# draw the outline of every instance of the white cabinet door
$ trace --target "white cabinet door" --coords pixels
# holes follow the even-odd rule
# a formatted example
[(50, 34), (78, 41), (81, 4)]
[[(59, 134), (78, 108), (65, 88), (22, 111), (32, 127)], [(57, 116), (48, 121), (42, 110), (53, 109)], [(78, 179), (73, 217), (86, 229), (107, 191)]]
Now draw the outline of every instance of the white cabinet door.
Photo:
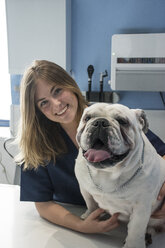
[(44, 59), (52, 61), (60, 65), (69, 72), (70, 70), (71, 36), (71, 0), (6, 0), (7, 31), (8, 39), (9, 67), (9, 74), (23, 74), (24, 70), (31, 64), (33, 60), (40, 59)]

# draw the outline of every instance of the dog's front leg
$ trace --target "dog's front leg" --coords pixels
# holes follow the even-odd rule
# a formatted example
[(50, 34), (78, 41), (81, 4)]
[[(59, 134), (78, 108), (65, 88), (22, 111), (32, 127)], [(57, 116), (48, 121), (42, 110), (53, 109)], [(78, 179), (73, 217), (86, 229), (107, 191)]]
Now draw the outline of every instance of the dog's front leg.
[(80, 187), (81, 192), (86, 203), (87, 209), (85, 213), (80, 217), (84, 219), (86, 218), (95, 210), (98, 208), (98, 205), (93, 198), (91, 194), (84, 189)]
[(128, 224), (128, 234), (126, 240), (126, 242), (123, 248), (144, 248), (146, 247), (145, 242), (145, 236), (146, 230), (149, 220), (151, 214), (151, 210), (149, 202), (148, 201), (147, 206), (137, 204), (134, 208)]

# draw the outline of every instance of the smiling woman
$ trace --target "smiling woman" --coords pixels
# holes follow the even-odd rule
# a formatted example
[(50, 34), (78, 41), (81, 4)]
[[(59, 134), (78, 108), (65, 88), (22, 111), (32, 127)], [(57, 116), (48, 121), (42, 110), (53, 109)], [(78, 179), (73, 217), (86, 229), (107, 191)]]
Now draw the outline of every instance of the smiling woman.
[(40, 111), (49, 119), (56, 122), (60, 123), (64, 127), (67, 123), (67, 127), (70, 122), (70, 126), (73, 126), (73, 122), (76, 114), (78, 105), (77, 98), (71, 91), (60, 85), (60, 86), (49, 83), (42, 79), (38, 79), (36, 85), (36, 92), (35, 96), (37, 105)]
[[(0, 71), (1, 75), (0, 92), (0, 127), (6, 127), (9, 126), (10, 110), (11, 99), (10, 88), (10, 76), (8, 72), (8, 61), (7, 42), (6, 22), (5, 3), (5, 2), (6, 1), (2, 0), (0, 2), (0, 31), (1, 35), (0, 40)], [(4, 135), (4, 129), (3, 131), (3, 137)], [(0, 133), (1, 131), (1, 129), (3, 128), (0, 128)]]

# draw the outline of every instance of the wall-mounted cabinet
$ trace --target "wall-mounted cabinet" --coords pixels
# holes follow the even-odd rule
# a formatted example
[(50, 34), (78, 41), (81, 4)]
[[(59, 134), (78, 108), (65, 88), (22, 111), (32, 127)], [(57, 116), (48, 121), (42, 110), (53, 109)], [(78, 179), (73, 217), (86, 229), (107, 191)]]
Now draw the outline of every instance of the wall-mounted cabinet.
[(33, 60), (40, 59), (44, 59), (52, 61), (60, 65), (69, 72), (70, 71), (71, 57), (71, 0), (6, 0), (7, 32), (8, 40), (9, 74), (23, 74), (24, 70), (31, 64)]

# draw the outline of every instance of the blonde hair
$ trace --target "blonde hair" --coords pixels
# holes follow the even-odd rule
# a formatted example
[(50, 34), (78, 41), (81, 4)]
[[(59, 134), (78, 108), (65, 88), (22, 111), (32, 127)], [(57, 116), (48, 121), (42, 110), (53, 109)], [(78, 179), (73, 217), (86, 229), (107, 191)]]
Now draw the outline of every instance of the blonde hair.
[(46, 118), (37, 107), (35, 102), (35, 98), (36, 84), (37, 79), (43, 79), (47, 82), (53, 85), (59, 85), (63, 88), (68, 89), (77, 96), (78, 103), (78, 107), (76, 119), (78, 124), (81, 117), (83, 111), (87, 103), (82, 94), (78, 86), (72, 77), (62, 68), (56, 64), (52, 62), (44, 60), (36, 60), (25, 72), (22, 79), (21, 83), (20, 94), (20, 108), (21, 116), (19, 130), (17, 139), (20, 149), (20, 153), (16, 156), (16, 160), (18, 164), (24, 163), (24, 169), (29, 168), (36, 168), (40, 165), (45, 166), (48, 161), (52, 160), (56, 161), (56, 157), (63, 154), (67, 152), (67, 148), (60, 132), (61, 128), (60, 124), (52, 121)]

